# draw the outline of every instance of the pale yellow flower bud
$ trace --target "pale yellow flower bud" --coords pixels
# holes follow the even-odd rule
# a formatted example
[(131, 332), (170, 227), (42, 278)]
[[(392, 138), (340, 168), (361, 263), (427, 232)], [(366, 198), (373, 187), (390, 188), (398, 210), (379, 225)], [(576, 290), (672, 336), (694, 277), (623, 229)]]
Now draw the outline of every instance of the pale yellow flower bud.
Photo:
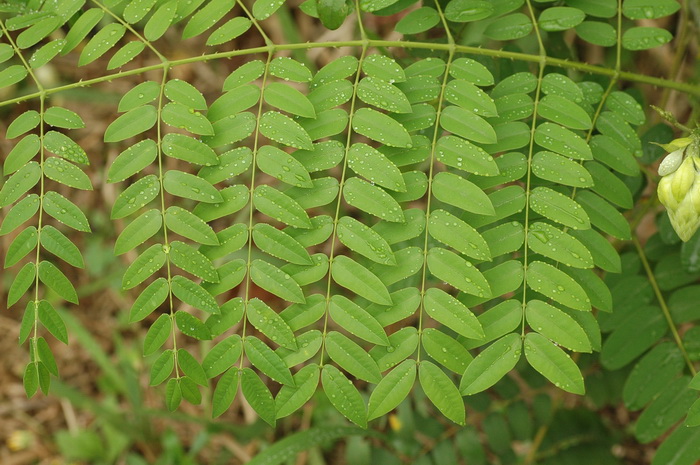
[(659, 168), (659, 174), (663, 176), (659, 183), (657, 192), (660, 201), (667, 209), (670, 221), (675, 231), (683, 241), (688, 241), (700, 226), (700, 161), (697, 151), (694, 147), (690, 149), (676, 149), (663, 160)]

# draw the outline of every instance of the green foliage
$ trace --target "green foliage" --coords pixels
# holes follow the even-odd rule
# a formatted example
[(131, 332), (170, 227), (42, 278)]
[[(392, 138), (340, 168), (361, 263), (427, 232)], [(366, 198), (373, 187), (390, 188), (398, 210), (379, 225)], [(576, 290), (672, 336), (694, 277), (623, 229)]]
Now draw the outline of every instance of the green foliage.
[[(563, 392), (586, 394), (586, 370), (599, 361), (607, 375), (630, 365), (621, 395), (627, 409), (642, 410), (633, 434), (643, 444), (666, 436), (653, 463), (691, 464), (698, 459), (697, 348), (697, 322), (698, 235), (681, 247), (665, 216), (657, 221), (659, 231), (642, 246), (635, 230), (646, 211), (643, 172), (660, 154), (648, 156), (646, 101), (630, 83), (647, 83), (697, 96), (698, 86), (623, 71), (622, 60), (675, 39), (669, 30), (634, 22), (677, 14), (677, 1), (449, 1), (439, 2), (306, 0), (296, 13), (318, 18), (328, 29), (348, 27), (356, 33), (352, 40), (323, 43), (275, 43), (266, 32), (267, 18), (290, 16), (284, 0), (143, 1), (54, 0), (1, 6), (0, 88), (9, 89), (0, 106), (26, 101), (30, 107), (9, 121), (5, 137), (14, 141), (4, 160), (0, 205), (6, 209), (0, 235), (12, 235), (3, 263), (14, 270), (7, 305), (26, 304), (19, 342), (29, 341), (30, 358), (23, 375), (27, 396), (47, 391), (59, 369), (44, 334), (69, 343), (61, 305), (79, 298), (66, 266), (91, 269), (81, 252), (79, 234), (90, 232), (90, 219), (75, 197), (78, 190), (92, 190), (95, 178), (84, 166), (101, 154), (87, 154), (71, 137), (92, 124), (54, 98), (87, 83), (46, 86), (38, 70), (60, 57), (101, 72), (89, 85), (134, 76), (149, 78), (124, 93), (102, 135), (107, 148), (120, 154), (103, 171), (119, 192), (108, 208), (119, 232), (114, 239), (114, 254), (127, 260), (121, 286), (132, 303), (127, 320), (148, 326), (142, 349), (150, 364), (150, 385), (162, 385), (167, 408), (175, 411), (182, 402), (207, 405), (213, 418), (224, 414), (239, 395), (270, 426), (301, 408), (321, 389), (338, 413), (362, 428), (412, 400), (460, 425), (466, 424), (487, 388), (508, 399), (510, 426), (534, 423), (533, 416), (508, 387), (509, 373), (536, 390), (547, 380)], [(245, 61), (216, 83), (217, 90), (201, 89), (177, 77), (179, 66), (212, 62), (211, 70), (233, 56)], [(357, 430), (335, 428), (273, 446), (253, 463), (279, 463), (303, 449)], [(501, 411), (491, 409), (482, 422), (492, 449), (508, 464), (513, 451), (496, 440), (508, 428)], [(612, 66), (583, 64), (562, 37), (575, 31), (578, 40), (600, 48)], [(161, 52), (165, 33), (197, 42), (201, 53), (175, 58)], [(394, 30), (404, 41), (378, 39), (369, 19), (401, 13)], [(343, 55), (320, 68), (303, 51), (341, 46)], [(473, 429), (464, 429), (458, 440), (474, 446)], [(252, 38), (255, 47), (237, 49), (238, 37)]]

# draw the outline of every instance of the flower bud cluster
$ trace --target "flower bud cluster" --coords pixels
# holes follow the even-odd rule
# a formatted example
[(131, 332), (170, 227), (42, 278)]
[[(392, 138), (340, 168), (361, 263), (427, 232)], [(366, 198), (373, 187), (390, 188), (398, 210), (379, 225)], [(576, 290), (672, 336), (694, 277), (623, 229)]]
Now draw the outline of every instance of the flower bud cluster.
[(674, 140), (668, 147), (674, 149), (663, 160), (659, 167), (658, 172), (662, 177), (658, 185), (658, 196), (661, 203), (666, 207), (672, 226), (680, 238), (684, 241), (688, 241), (700, 226), (700, 155), (697, 144), (690, 138)]

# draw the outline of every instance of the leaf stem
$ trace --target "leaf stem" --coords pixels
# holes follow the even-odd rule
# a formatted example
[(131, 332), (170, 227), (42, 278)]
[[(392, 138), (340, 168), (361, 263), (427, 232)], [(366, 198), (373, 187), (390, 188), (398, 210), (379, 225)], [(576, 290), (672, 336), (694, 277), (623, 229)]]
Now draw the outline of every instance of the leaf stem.
[[(617, 71), (604, 67), (552, 57), (500, 50), (493, 50), (477, 47), (436, 43), (395, 41), (367, 39), (367, 47), (390, 47), (408, 49), (421, 49), (447, 51), (454, 47), (456, 53), (475, 55), (537, 63), (544, 61), (545, 65), (576, 70), (587, 73), (613, 77), (617, 74), (620, 80), (651, 85), (663, 88), (671, 89), (695, 96), (700, 96), (700, 86), (626, 71)], [(292, 50), (302, 50), (318, 48), (363, 47), (364, 40), (352, 40), (350, 41), (310, 42), (272, 45), (222, 52), (218, 52), (180, 59), (109, 74), (95, 78), (44, 89), (44, 94), (48, 95), (76, 88), (84, 87), (125, 77), (142, 74), (148, 71), (232, 57), (263, 53), (267, 53), (271, 48), (277, 51)], [(0, 101), (0, 107), (39, 97), (43, 92), (39, 91), (10, 99)]]
[[(361, 75), (363, 62), (368, 48), (368, 40), (363, 40), (362, 52), (358, 61), (357, 70), (355, 76), (348, 120), (348, 129), (343, 158), (343, 164), (339, 183), (338, 198), (334, 215), (329, 256), (329, 264), (327, 286), (325, 299), (324, 322), (322, 336), (322, 343), (320, 351), (319, 366), (323, 368), (324, 362), (324, 355), (326, 348), (326, 336), (328, 331), (329, 313), (332, 283), (332, 269), (336, 243), (337, 229), (342, 201), (342, 194), (347, 172), (347, 157), (352, 141), (352, 125), (357, 99), (357, 90)], [(361, 21), (359, 4), (356, 0), (356, 9), (358, 16), (358, 21), (361, 35), (366, 39), (364, 28)]]
[(435, 168), (435, 160), (436, 146), (441, 132), (440, 119), (442, 112), (450, 69), (455, 53), (454, 40), (443, 12), (438, 1), (434, 2), (446, 33), (448, 42), (454, 46), (450, 48), (436, 109), (435, 126), (431, 146), (428, 178), (427, 195), (425, 215), (425, 225), (423, 249), (423, 263), (421, 269), (422, 274), (421, 280), (418, 331), (418, 341), (416, 358), (416, 362), (420, 364), (421, 358), (422, 335), (424, 314), (425, 307), (424, 300), (426, 288), (427, 272), (427, 264), (429, 237), (428, 227), (431, 207), (432, 193), (433, 175)]
[(677, 328), (672, 318), (666, 301), (660, 289), (650, 264), (638, 238), (635, 233), (632, 239), (634, 245), (641, 260), (648, 279), (653, 289), (662, 311), (673, 337), (674, 341), (681, 352), (691, 374), (695, 376), (697, 372), (689, 357)]

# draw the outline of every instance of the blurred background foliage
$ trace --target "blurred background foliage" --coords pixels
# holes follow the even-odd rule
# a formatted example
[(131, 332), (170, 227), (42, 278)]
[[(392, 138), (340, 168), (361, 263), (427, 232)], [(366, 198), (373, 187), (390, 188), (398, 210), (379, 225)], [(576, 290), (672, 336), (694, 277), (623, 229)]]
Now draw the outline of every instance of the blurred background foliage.
[[(77, 237), (89, 268), (84, 272), (70, 271), (82, 302), (79, 307), (61, 313), (69, 329), (71, 344), (54, 348), (62, 379), (53, 382), (51, 396), (27, 399), (21, 382), (27, 351), (16, 344), (20, 321), (17, 311), (0, 311), (0, 464), (7, 465), (42, 464), (162, 464), (325, 464), (378, 465), (513, 464), (649, 464), (665, 435), (644, 441), (634, 435), (642, 406), (624, 389), (633, 368), (669, 339), (660, 311), (650, 321), (624, 326), (620, 322), (638, 318), (640, 309), (658, 305), (649, 279), (651, 271), (686, 342), (691, 361), (700, 361), (700, 330), (692, 323), (700, 319), (700, 237), (681, 245), (653, 194), (656, 164), (664, 152), (649, 141), (668, 142), (675, 132), (654, 114), (643, 130), (644, 154), (640, 159), (649, 182), (632, 186), (637, 203), (627, 216), (637, 233), (638, 244), (650, 262), (647, 269), (633, 243), (617, 241), (614, 245), (622, 254), (622, 273), (608, 276), (616, 312), (601, 316), (602, 346), (623, 326), (630, 333), (616, 338), (634, 337), (645, 331), (651, 335), (642, 351), (615, 350), (615, 360), (584, 353), (578, 360), (586, 379), (587, 395), (574, 397), (554, 388), (524, 363), (488, 391), (467, 398), (467, 427), (459, 427), (437, 414), (418, 386), (393, 414), (372, 422), (367, 431), (352, 427), (332, 406), (320, 390), (302, 410), (271, 427), (263, 423), (239, 395), (230, 410), (216, 420), (210, 420), (207, 392), (201, 406), (184, 405), (174, 414), (164, 407), (162, 393), (147, 386), (151, 359), (141, 357), (140, 346), (147, 327), (126, 324), (132, 297), (120, 290), (121, 277), (130, 259), (116, 260), (112, 252), (115, 230), (105, 206), (112, 205), (117, 191), (102, 179), (116, 152), (103, 146), (102, 135), (121, 96), (135, 84), (127, 78), (105, 85), (69, 90), (53, 97), (54, 103), (77, 109), (84, 119), (95, 122), (76, 136), (93, 161), (90, 175), (96, 190), (77, 194), (73, 200), (87, 212), (94, 233)], [(700, 22), (700, 2), (687, 0), (678, 14), (647, 22), (674, 32), (689, 28), (680, 40), (643, 53), (622, 52), (622, 69), (698, 85), (697, 33)], [(351, 40), (356, 34), (351, 23), (331, 32), (300, 10), (295, 0), (287, 2), (263, 27), (272, 39), (281, 42)], [(613, 67), (614, 50), (590, 45), (567, 31), (548, 36), (548, 55)], [(646, 104), (658, 105), (683, 121), (696, 121), (699, 107), (696, 98), (646, 85), (625, 89)], [(218, 92), (218, 79), (242, 64), (235, 58), (208, 66), (178, 66), (172, 76), (194, 83), (205, 94)], [(101, 76), (104, 62), (77, 69), (67, 57), (37, 70), (45, 82), (53, 84)], [(398, 14), (367, 15), (364, 23), (374, 37), (396, 39), (395, 27), (408, 10)], [(483, 35), (488, 23), (452, 24), (458, 44), (492, 47), (494, 42)], [(175, 58), (189, 57), (201, 50), (200, 39), (181, 41), (176, 30), (167, 32), (164, 53)], [(316, 49), (295, 55), (314, 69), (334, 57), (332, 49)], [(491, 64), (502, 77), (531, 67), (527, 63), (502, 60)], [(0, 133), (28, 104), (0, 107)], [(532, 36), (506, 45), (509, 50), (536, 53), (537, 45)], [(237, 49), (262, 45), (257, 34), (247, 34), (236, 40)], [(677, 436), (695, 434), (696, 449), (700, 449), (700, 434), (694, 429), (681, 429)], [(670, 383), (680, 369), (648, 382)], [(6, 293), (14, 276), (2, 273), (2, 292)], [(654, 352), (651, 366), (664, 366), (669, 361)], [(412, 50), (407, 58), (430, 55), (430, 50)], [(0, 98), (5, 99), (23, 89), (5, 88)], [(591, 75), (586, 78), (607, 85), (608, 78)], [(677, 415), (662, 431), (682, 419)], [(696, 459), (700, 450), (684, 451)], [(2, 237), (0, 248), (7, 248), (8, 238)], [(668, 440), (664, 447), (673, 448), (677, 443)]]

